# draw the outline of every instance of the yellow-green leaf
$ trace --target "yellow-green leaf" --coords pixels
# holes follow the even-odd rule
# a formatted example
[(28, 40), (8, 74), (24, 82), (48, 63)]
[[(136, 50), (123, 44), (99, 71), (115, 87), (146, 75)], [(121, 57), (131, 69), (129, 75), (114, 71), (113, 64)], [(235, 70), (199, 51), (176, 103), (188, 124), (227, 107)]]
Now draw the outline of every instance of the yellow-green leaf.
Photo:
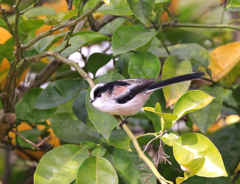
[(215, 98), (202, 91), (197, 90), (193, 90), (186, 93), (181, 97), (179, 99), (174, 107), (173, 112), (173, 114), (178, 116), (178, 119), (184, 115), (190, 112), (192, 112), (202, 108), (208, 105), (208, 104)]
[[(203, 165), (200, 170), (196, 173), (196, 175), (204, 177), (211, 177), (228, 176), (223, 163), (222, 158), (219, 152), (212, 142), (206, 137), (203, 135), (195, 133), (188, 133), (179, 137), (178, 139), (173, 146), (173, 151), (175, 159), (177, 160), (179, 164), (184, 166), (186, 168), (193, 168), (194, 163), (189, 161), (199, 158), (204, 158), (205, 160)], [(195, 168), (199, 168), (199, 164), (198, 166)]]

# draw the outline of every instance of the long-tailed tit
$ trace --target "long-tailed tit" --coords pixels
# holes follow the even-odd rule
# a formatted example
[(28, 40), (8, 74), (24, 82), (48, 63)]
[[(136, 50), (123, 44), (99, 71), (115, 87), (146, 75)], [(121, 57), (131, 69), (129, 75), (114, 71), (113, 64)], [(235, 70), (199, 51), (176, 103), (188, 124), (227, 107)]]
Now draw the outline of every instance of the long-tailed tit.
[(156, 83), (157, 79), (151, 78), (128, 79), (124, 80), (115, 81), (107, 83), (100, 83), (96, 85), (92, 89), (90, 93), (90, 99), (91, 97), (90, 103), (99, 110), (110, 114), (124, 116), (129, 116), (119, 125), (121, 126), (125, 123), (127, 118), (132, 115), (136, 114), (143, 106), (148, 99), (152, 92), (165, 86), (181, 82), (193, 80), (197, 80), (202, 79), (201, 77), (205, 73), (192, 73), (189, 74), (178, 76), (161, 81), (157, 82)]

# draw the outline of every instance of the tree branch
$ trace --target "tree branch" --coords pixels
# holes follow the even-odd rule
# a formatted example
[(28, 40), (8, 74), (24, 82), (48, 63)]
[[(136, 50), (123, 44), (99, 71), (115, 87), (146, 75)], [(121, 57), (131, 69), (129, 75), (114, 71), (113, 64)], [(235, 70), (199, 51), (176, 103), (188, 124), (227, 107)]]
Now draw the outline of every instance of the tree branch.
[(96, 21), (91, 13), (89, 16), (88, 14), (88, 19), (91, 29), (96, 32), (98, 31), (104, 26), (110, 22), (111, 22), (117, 18), (119, 17), (111, 15), (106, 15), (101, 19), (97, 21), (97, 19)]
[(25, 50), (32, 46), (32, 45), (43, 38), (52, 34), (53, 32), (66, 27), (71, 27), (77, 24), (78, 23), (90, 14), (92, 13), (102, 6), (105, 3), (102, 1), (100, 1), (95, 7), (87, 11), (82, 15), (76, 19), (75, 20), (64, 23), (62, 23), (51, 28), (50, 30), (43, 33), (37, 36), (21, 47), (22, 50)]
[(1, 114), (0, 117), (0, 143), (3, 140), (6, 134), (12, 125), (15, 123), (16, 119), (16, 115), (13, 113), (4, 113), (6, 114)]

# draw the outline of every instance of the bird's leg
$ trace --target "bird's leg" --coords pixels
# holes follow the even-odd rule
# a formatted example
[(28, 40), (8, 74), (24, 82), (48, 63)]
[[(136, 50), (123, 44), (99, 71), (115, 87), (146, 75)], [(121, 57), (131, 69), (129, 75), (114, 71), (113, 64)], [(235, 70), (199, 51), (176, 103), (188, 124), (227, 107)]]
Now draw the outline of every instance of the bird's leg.
[(131, 116), (129, 116), (124, 119), (122, 121), (119, 126), (119, 127), (123, 128), (122, 127), (124, 123), (127, 124), (127, 119)]

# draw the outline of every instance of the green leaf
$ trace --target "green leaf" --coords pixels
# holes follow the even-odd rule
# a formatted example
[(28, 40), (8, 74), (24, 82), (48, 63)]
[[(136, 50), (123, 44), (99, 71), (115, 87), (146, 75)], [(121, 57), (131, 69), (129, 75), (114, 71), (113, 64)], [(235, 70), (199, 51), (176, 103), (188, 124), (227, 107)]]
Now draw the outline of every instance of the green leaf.
[(56, 15), (51, 15), (47, 16), (44, 18), (44, 22), (48, 25), (53, 25), (58, 24), (63, 21), (67, 19), (71, 18), (76, 15), (78, 14), (78, 9), (74, 9), (70, 10), (70, 11), (66, 13), (67, 12), (60, 12)]
[(30, 123), (40, 123), (46, 120), (52, 116), (52, 115), (56, 110), (56, 108), (50, 108), (46, 110), (40, 110), (35, 108), (34, 105), (34, 104), (42, 91), (44, 91), (40, 88), (36, 88), (34, 89), (28, 90), (23, 96), (16, 106), (15, 111), (17, 117), (17, 121), (24, 121)]
[(77, 15), (79, 10), (76, 8), (74, 9), (73, 9), (67, 12), (63, 18), (62, 21), (73, 17)]
[[(172, 46), (168, 46), (168, 48), (171, 54), (182, 60), (186, 60), (190, 59), (193, 62), (206, 67), (209, 65), (210, 59), (208, 51), (203, 47), (197, 44), (193, 43), (188, 43), (190, 44), (179, 44)], [(152, 53), (158, 57), (168, 57), (168, 53), (166, 52), (165, 48), (161, 48), (154, 50)]]
[(120, 129), (116, 130), (113, 130), (110, 135), (109, 140), (109, 144), (115, 147), (123, 149), (127, 149), (130, 150), (130, 139), (124, 130)]
[(219, 86), (216, 86), (212, 87), (204, 87), (199, 89), (201, 90), (214, 97), (215, 97), (211, 103), (207, 106), (203, 108), (189, 114), (194, 124), (196, 124), (199, 129), (204, 133), (208, 132), (207, 131), (213, 124), (217, 118), (221, 110), (224, 92), (223, 88)]
[[(88, 31), (81, 31), (76, 34), (73, 34), (71, 38), (70, 39), (69, 43), (71, 46), (65, 49), (61, 54), (63, 57), (67, 57), (72, 54), (76, 51), (81, 47), (84, 45), (89, 44), (93, 44), (91, 43), (98, 42), (108, 40), (110, 39), (106, 36), (96, 32)], [(63, 42), (58, 46), (51, 50), (55, 51), (58, 51), (64, 48), (66, 44), (66, 41)]]
[(104, 53), (93, 53), (93, 54), (89, 56), (87, 63), (87, 69), (95, 76), (97, 71), (103, 66), (109, 62), (112, 58), (112, 56)]
[(86, 100), (87, 90), (83, 90), (77, 97), (75, 97), (74, 101), (73, 99), (72, 109), (77, 118), (81, 121), (85, 123), (87, 123), (86, 119), (88, 116), (86, 106)]
[[(40, 6), (38, 7), (34, 7), (29, 10), (24, 14), (28, 19), (33, 18), (35, 18), (42, 15), (54, 15), (56, 14), (55, 10), (49, 7), (45, 6)], [(15, 22), (15, 15), (11, 15), (13, 16), (9, 16), (8, 21), (9, 19), (10, 24), (14, 24)]]
[(149, 30), (139, 26), (132, 26), (122, 25), (117, 28), (113, 34), (112, 41), (113, 51), (113, 55), (115, 56), (138, 48), (148, 43), (158, 32), (156, 31), (149, 31)]
[(82, 141), (80, 144), (82, 148), (91, 149), (97, 146), (96, 145), (96, 144), (92, 142), (86, 141)]
[(131, 78), (157, 78), (158, 74), (159, 75), (161, 67), (160, 61), (156, 56), (149, 52), (145, 53), (137, 53), (133, 54), (131, 58), (130, 58), (128, 71), (129, 73)]
[[(113, 155), (113, 159), (114, 165), (119, 174), (123, 179), (126, 184), (140, 184), (144, 183), (144, 180), (140, 180), (141, 178), (145, 178), (147, 176), (142, 173), (146, 173), (151, 174), (152, 172), (148, 167), (144, 169), (142, 169), (145, 165), (145, 163), (141, 160), (140, 160), (137, 152), (133, 145), (131, 144), (131, 151), (124, 149), (114, 148)], [(150, 183), (156, 183), (156, 179), (155, 177), (151, 177), (148, 181)]]
[[(29, 130), (25, 130), (18, 132), (22, 135), (28, 140), (34, 143), (37, 143), (38, 138), (41, 134), (42, 130), (36, 129), (31, 129)], [(21, 137), (17, 136), (18, 143), (20, 147), (29, 148), (33, 150), (36, 150), (36, 148), (32, 145), (28, 143), (24, 140)]]
[(109, 5), (106, 5), (106, 4), (99, 8), (97, 11), (98, 12), (106, 14), (119, 16), (124, 15), (124, 16), (128, 15), (132, 15), (132, 13), (128, 3), (127, 0), (119, 0), (117, 1), (111, 1)]
[(48, 109), (54, 107), (56, 107), (69, 101), (77, 95), (85, 88), (88, 86), (85, 80), (81, 79), (74, 80), (68, 79), (63, 79), (65, 80), (61, 80), (55, 81), (51, 83), (44, 89), (36, 100), (35, 104), (35, 108), (42, 109)]
[(163, 4), (171, 2), (173, 0), (156, 0), (155, 3), (156, 4)]
[(240, 139), (239, 128), (236, 128), (237, 125), (239, 125), (239, 123), (236, 124), (236, 126), (230, 125), (223, 128), (214, 133), (214, 134), (210, 136), (210, 138), (214, 144), (218, 149), (221, 154), (225, 165), (229, 170), (230, 173), (233, 173), (239, 162), (240, 154)]
[(167, 113), (163, 113), (159, 111), (161, 111), (159, 105), (161, 104), (157, 105), (159, 104), (157, 103), (155, 108), (149, 107), (143, 107), (143, 110), (152, 112), (159, 115), (160, 117), (161, 115), (161, 130), (163, 131), (168, 129), (172, 127), (176, 120), (177, 120), (178, 116), (173, 114)]
[(184, 164), (181, 165), (181, 168), (187, 172), (184, 172), (184, 177), (177, 177), (176, 180), (176, 184), (179, 184), (186, 180), (190, 177), (196, 175), (196, 174), (202, 167), (204, 163), (205, 159), (206, 158), (196, 158), (194, 159), (189, 161), (188, 163)]
[[(181, 75), (192, 73), (192, 67), (190, 61), (186, 60), (187, 61), (178, 62), (176, 58), (175, 57), (171, 55), (166, 60), (163, 67), (162, 74), (162, 80), (168, 79), (174, 77)], [(185, 81), (187, 82), (183, 82), (167, 86), (163, 88), (164, 96), (166, 100), (166, 106), (168, 107), (172, 105), (187, 91), (189, 87), (191, 82), (189, 81)]]
[(178, 116), (178, 119), (182, 117), (184, 115), (191, 112), (195, 111), (204, 107), (208, 105), (208, 104), (215, 98), (209, 95), (204, 92), (198, 90), (194, 90), (186, 93), (181, 97), (179, 99), (175, 105), (172, 113)]
[[(118, 124), (118, 123), (115, 118), (111, 115), (98, 110), (90, 103), (89, 104), (90, 98), (90, 93), (91, 89), (89, 88), (87, 93), (87, 97), (86, 101), (88, 114), (90, 119), (94, 126), (97, 130), (99, 132), (108, 140), (109, 137), (111, 132)], [(105, 82), (105, 83), (118, 80), (122, 80), (125, 78), (113, 70), (106, 73), (108, 74), (103, 75), (99, 77), (94, 81), (96, 85), (97, 84), (100, 83)]]
[(136, 0), (138, 1), (132, 0), (128, 0), (129, 5), (133, 13), (141, 22), (147, 26), (149, 26), (149, 20), (151, 13), (152, 13), (155, 2), (155, 0)]
[(35, 30), (37, 29), (44, 25), (44, 21), (40, 19), (28, 19), (28, 20), (21, 22), (19, 25), (23, 32), (29, 33), (27, 32)]
[(66, 142), (79, 144), (80, 142), (85, 141), (89, 141), (97, 143), (99, 143), (99, 139), (101, 138), (101, 134), (100, 134), (96, 131), (92, 129), (88, 126), (82, 122), (78, 120), (75, 120), (72, 118), (70, 113), (60, 113), (53, 115), (49, 120), (51, 124), (51, 127), (55, 135), (61, 140)]
[(67, 34), (68, 34), (68, 31), (66, 32), (55, 35), (52, 35), (44, 38), (35, 43), (32, 47), (29, 48), (29, 50), (33, 50), (34, 49), (39, 53), (43, 52), (44, 51), (49, 50), (53, 45)]
[(88, 158), (88, 151), (87, 149), (83, 149), (79, 146), (75, 145), (64, 145), (59, 147), (58, 147), (48, 152), (42, 157), (34, 174), (34, 183), (37, 184), (41, 184), (45, 183), (46, 184), (65, 183), (69, 183), (73, 181), (76, 177), (79, 166), (82, 165), (83, 161)]
[(9, 29), (6, 23), (3, 19), (0, 19), (0, 27), (1, 27), (9, 31)]
[(106, 151), (106, 148), (101, 146), (100, 146), (96, 148), (90, 153), (94, 156), (99, 156), (100, 157), (104, 155)]
[(195, 174), (199, 176), (210, 177), (228, 176), (223, 163), (222, 158), (216, 147), (214, 145), (208, 138), (200, 134), (194, 133), (188, 133), (179, 137), (178, 139), (173, 146), (173, 151), (175, 159), (177, 160), (180, 165), (184, 165), (185, 168), (190, 169), (191, 165), (188, 165), (189, 161), (190, 161), (197, 158), (204, 158), (205, 160), (203, 165), (200, 170)]
[(13, 54), (14, 50), (13, 45), (1, 44), (0, 45), (0, 55), (1, 55), (7, 58), (9, 62), (13, 60), (14, 58)]
[(225, 9), (229, 11), (240, 11), (240, 0), (229, 0), (231, 1), (227, 1), (227, 4)]
[(136, 0), (138, 1), (132, 0), (128, 0), (129, 5), (131, 9), (134, 14), (141, 22), (147, 26), (149, 26), (149, 20), (151, 13), (152, 13), (155, 2), (155, 0)]
[(169, 132), (165, 133), (164, 134), (164, 135), (159, 138), (166, 144), (171, 147), (172, 147), (179, 137), (178, 133), (170, 130)]
[(77, 184), (108, 184), (106, 183), (113, 184), (118, 184), (118, 177), (116, 172), (114, 168), (109, 161), (104, 158), (98, 156), (96, 157), (90, 157), (84, 161), (82, 165), (80, 167), (77, 174)]

